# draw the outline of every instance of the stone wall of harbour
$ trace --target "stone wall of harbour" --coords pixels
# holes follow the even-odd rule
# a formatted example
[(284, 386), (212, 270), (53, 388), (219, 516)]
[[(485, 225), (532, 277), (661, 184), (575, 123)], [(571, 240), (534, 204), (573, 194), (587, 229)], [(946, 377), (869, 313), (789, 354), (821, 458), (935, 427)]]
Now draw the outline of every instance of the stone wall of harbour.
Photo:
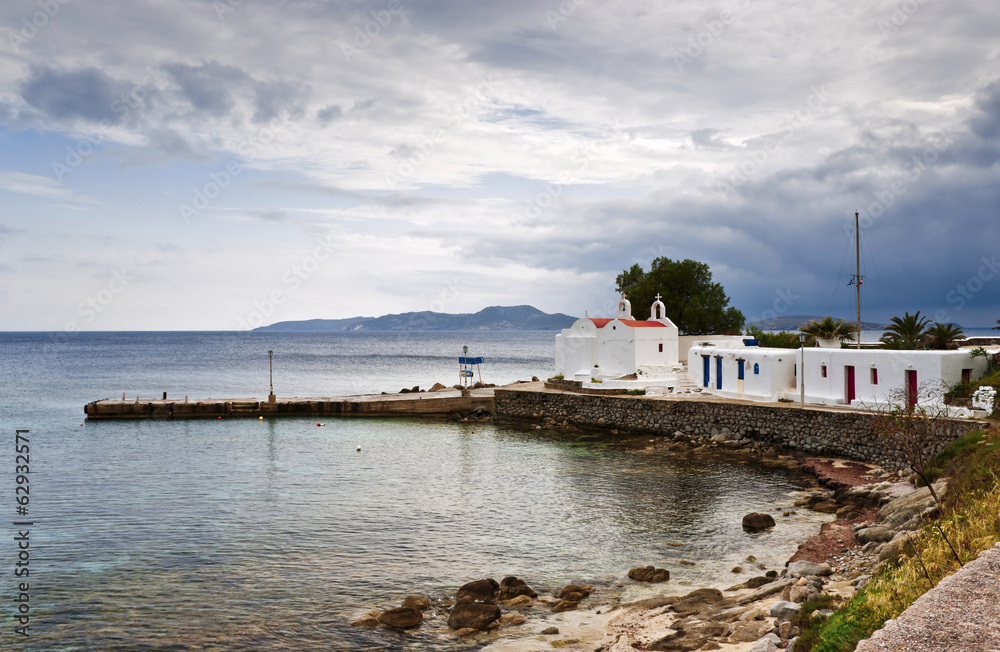
[[(678, 432), (687, 437), (702, 437), (733, 441), (748, 440), (785, 447), (812, 455), (825, 455), (879, 464), (886, 468), (903, 468), (904, 460), (901, 454), (889, 450), (874, 432), (871, 415), (863, 412), (782, 405), (766, 405), (706, 400), (689, 400), (636, 396), (597, 396), (563, 392), (497, 389), (495, 393), (494, 417), (497, 421), (520, 422), (540, 425), (546, 420), (551, 423), (612, 430), (620, 432), (673, 436)], [(973, 430), (984, 427), (984, 422), (964, 419), (940, 419), (935, 422), (935, 441), (927, 453), (932, 454)]]

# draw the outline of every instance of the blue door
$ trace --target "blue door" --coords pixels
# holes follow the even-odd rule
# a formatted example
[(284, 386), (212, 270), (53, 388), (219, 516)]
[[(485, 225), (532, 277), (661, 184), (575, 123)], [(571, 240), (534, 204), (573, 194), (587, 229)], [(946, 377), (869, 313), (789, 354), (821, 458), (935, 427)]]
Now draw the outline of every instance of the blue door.
[(744, 360), (738, 360), (738, 380), (744, 380), (745, 366), (744, 368), (745, 362)]
[(722, 389), (722, 358), (717, 356), (716, 361), (716, 387), (719, 391)]
[(704, 371), (703, 386), (708, 389), (710, 380), (710, 361), (709, 356), (703, 356), (703, 367)]

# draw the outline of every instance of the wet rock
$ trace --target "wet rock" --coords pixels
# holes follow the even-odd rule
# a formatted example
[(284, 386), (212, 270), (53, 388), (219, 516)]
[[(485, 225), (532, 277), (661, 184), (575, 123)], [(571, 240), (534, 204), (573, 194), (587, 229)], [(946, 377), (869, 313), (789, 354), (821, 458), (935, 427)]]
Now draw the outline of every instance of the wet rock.
[(581, 639), (573, 638), (550, 642), (550, 645), (555, 648), (578, 644)]
[(772, 570), (765, 572), (765, 577), (769, 578), (770, 579), (776, 579), (778, 576), (778, 572), (773, 570)]
[(708, 623), (689, 627), (684, 624), (674, 623), (675, 632), (650, 643), (647, 649), (668, 652), (690, 652), (701, 649), (714, 637), (728, 636), (729, 627), (720, 623)]
[(495, 621), (499, 620), (501, 616), (501, 611), (499, 607), (493, 604), (477, 602), (468, 597), (463, 597), (456, 602), (448, 619), (448, 625), (453, 629), (460, 629), (469, 627), (480, 630), (485, 630)]
[(417, 627), (422, 623), (423, 615), (419, 609), (408, 607), (401, 607), (383, 612), (377, 619), (379, 623), (387, 627), (395, 629), (409, 629)]
[(748, 579), (745, 584), (746, 588), (756, 589), (769, 583), (773, 581), (773, 579), (761, 576)]
[(539, 632), (540, 635), (559, 635), (559, 628), (552, 626), (554, 627), (549, 627), (544, 629)]
[(824, 563), (820, 564), (804, 560), (801, 560), (790, 563), (787, 568), (787, 576), (791, 578), (797, 578), (811, 576), (828, 576), (832, 574), (832, 569), (829, 564)]
[(557, 613), (574, 610), (578, 608), (578, 601), (566, 600), (560, 600), (551, 607), (552, 612)]
[(363, 618), (350, 623), (351, 626), (360, 627), (377, 627), (379, 623), (378, 619), (371, 616)]
[(730, 571), (735, 574), (742, 573), (744, 569), (740, 566), (736, 566)]
[(823, 513), (835, 514), (839, 508), (839, 505), (834, 501), (824, 501), (811, 506), (811, 509), (818, 512)]
[(514, 598), (507, 600), (501, 600), (500, 604), (504, 606), (511, 607), (526, 606), (531, 604), (532, 598), (526, 595), (521, 595)]
[(467, 583), (459, 588), (455, 595), (455, 599), (469, 598), (476, 601), (494, 603), (500, 588), (499, 584), (491, 578), (487, 578)]
[(643, 582), (658, 583), (668, 581), (670, 577), (669, 571), (665, 569), (652, 566), (639, 567), (629, 570), (628, 577), (633, 580)]
[(508, 600), (523, 596), (531, 598), (535, 598), (539, 595), (527, 585), (524, 581), (512, 576), (509, 576), (502, 579), (499, 585), (499, 598), (501, 601)]
[(469, 627), (458, 629), (458, 630), (454, 632), (454, 636), (459, 638), (471, 636), (479, 633), (481, 631), (475, 628)]
[(681, 615), (688, 615), (699, 611), (708, 605), (714, 604), (722, 600), (724, 596), (718, 589), (699, 589), (687, 594), (676, 601), (670, 607), (671, 610)]
[(424, 596), (411, 595), (405, 598), (401, 606), (405, 608), (413, 608), (422, 612), (426, 611), (430, 608), (431, 604), (430, 600)]
[(764, 530), (775, 526), (775, 522), (772, 516), (768, 514), (758, 513), (749, 513), (742, 518), (742, 526), (745, 530), (753, 532)]
[(584, 597), (588, 596), (594, 592), (594, 587), (586, 584), (580, 585), (575, 585), (571, 584), (566, 586), (559, 592), (558, 597), (565, 600), (567, 596), (573, 593), (579, 593)]
[(639, 609), (650, 610), (660, 608), (669, 605), (678, 600), (678, 598), (674, 596), (661, 596), (657, 597), (649, 598), (630, 603), (628, 606), (634, 607)]
[(524, 624), (526, 621), (526, 617), (515, 611), (502, 615), (499, 621), (501, 625), (514, 626)]

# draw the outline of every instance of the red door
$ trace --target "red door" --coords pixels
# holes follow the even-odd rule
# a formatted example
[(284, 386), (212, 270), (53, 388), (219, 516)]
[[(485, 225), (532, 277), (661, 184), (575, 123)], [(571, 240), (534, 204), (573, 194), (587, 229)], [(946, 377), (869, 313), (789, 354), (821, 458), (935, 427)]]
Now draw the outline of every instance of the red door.
[(906, 370), (905, 374), (906, 382), (906, 401), (907, 407), (914, 407), (917, 402), (918, 393), (917, 374), (916, 370)]
[(849, 405), (855, 398), (855, 370), (854, 366), (845, 366), (845, 393), (846, 403)]

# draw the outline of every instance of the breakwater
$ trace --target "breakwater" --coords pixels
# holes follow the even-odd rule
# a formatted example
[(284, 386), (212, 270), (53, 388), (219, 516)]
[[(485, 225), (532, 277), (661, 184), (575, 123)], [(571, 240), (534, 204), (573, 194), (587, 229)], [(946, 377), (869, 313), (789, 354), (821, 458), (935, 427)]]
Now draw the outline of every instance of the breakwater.
[[(671, 436), (677, 431), (689, 436), (715, 437), (720, 440), (752, 440), (783, 446), (812, 454), (833, 456), (880, 464), (888, 468), (900, 468), (905, 463), (901, 454), (887, 451), (873, 430), (870, 415), (862, 412), (832, 409), (819, 406), (802, 408), (796, 405), (762, 405), (725, 401), (672, 399), (659, 397), (617, 396), (594, 396), (560, 392), (505, 388), (496, 390), (494, 416), (499, 421), (540, 423), (547, 418), (580, 426)], [(939, 419), (935, 424), (935, 442), (928, 456), (972, 430), (983, 427), (985, 422), (962, 419)]]
[(83, 410), (89, 420), (114, 419), (184, 419), (246, 417), (404, 417), (408, 416), (429, 417), (445, 417), (457, 414), (462, 415), (478, 412), (493, 412), (492, 391), (477, 391), (462, 393), (457, 391), (395, 395), (379, 395), (337, 398), (282, 398), (272, 402), (256, 399), (207, 399), (194, 401), (157, 399), (114, 400), (104, 399), (88, 403)]

